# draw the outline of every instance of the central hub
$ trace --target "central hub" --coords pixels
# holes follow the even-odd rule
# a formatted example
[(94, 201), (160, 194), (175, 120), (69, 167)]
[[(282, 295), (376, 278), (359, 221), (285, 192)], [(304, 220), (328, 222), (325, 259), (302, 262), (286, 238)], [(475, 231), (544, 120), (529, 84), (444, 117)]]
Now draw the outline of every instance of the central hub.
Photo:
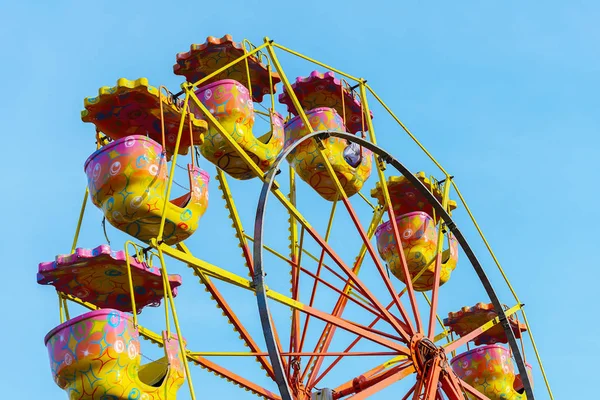
[(410, 343), (411, 357), (418, 374), (422, 374), (427, 368), (431, 366), (436, 359), (441, 360), (445, 360), (446, 356), (443, 348), (436, 346), (435, 343), (428, 338), (417, 332), (411, 339)]

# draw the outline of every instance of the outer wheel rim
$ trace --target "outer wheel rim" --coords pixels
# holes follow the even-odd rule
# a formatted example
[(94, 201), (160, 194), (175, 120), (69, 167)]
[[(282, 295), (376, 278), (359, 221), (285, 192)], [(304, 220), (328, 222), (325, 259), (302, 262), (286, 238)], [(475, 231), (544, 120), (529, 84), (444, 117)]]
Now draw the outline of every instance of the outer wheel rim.
[(266, 175), (259, 198), (255, 219), (253, 253), (254, 272), (253, 281), (255, 288), (262, 329), (268, 352), (282, 400), (293, 400), (292, 391), (287, 381), (282, 362), (281, 354), (276, 344), (275, 336), (271, 321), (271, 314), (268, 306), (267, 293), (263, 263), (263, 232), (267, 201), (281, 164), (290, 153), (303, 142), (314, 139), (323, 140), (331, 136), (344, 139), (357, 144), (371, 151), (383, 161), (392, 166), (415, 186), (429, 202), (454, 236), (475, 270), (491, 301), (507, 336), (509, 345), (513, 353), (523, 384), (527, 398), (534, 400), (534, 396), (525, 364), (514, 333), (506, 317), (503, 306), (495, 292), (481, 264), (460, 230), (439, 201), (415, 175), (389, 153), (373, 143), (349, 133), (334, 131), (317, 131), (303, 137), (284, 149), (279, 155)]

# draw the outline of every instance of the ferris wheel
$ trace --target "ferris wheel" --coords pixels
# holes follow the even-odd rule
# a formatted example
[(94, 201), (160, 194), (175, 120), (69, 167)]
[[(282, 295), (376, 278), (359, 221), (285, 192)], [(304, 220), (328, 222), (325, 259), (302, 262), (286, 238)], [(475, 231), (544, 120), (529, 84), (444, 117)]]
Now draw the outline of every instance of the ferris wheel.
[[(96, 148), (83, 165), (88, 182), (71, 251), (39, 265), (37, 279), (40, 284), (54, 286), (58, 294), (60, 323), (45, 336), (54, 381), (71, 399), (116, 400), (122, 399), (173, 400), (187, 387), (191, 400), (216, 396), (193, 384), (190, 369), (196, 365), (256, 396), (271, 399), (361, 399), (371, 397), (405, 399), (534, 399), (532, 371), (524, 350), (532, 348), (550, 398), (552, 394), (523, 308), (451, 175), (427, 151), (366, 82), (267, 39), (258, 47), (247, 40), (237, 43), (228, 35), (221, 38), (208, 37), (206, 42), (177, 55), (173, 71), (186, 80), (177, 94), (144, 78), (118, 80), (116, 85), (101, 87), (97, 96), (85, 98), (81, 120), (96, 126), (90, 138)], [(248, 350), (241, 352), (220, 348), (191, 349), (177, 311), (177, 294), (193, 284), (170, 272), (182, 263), (191, 269)], [(375, 105), (417, 144), (438, 170), (427, 173), (407, 169), (402, 158), (377, 145)], [(210, 168), (224, 202), (235, 242), (216, 249), (209, 260), (196, 250), (189, 239), (212, 233), (203, 222), (220, 200), (212, 193), (209, 205)], [(120, 245), (99, 244), (89, 249), (76, 246), (88, 200), (102, 212), (108, 224), (131, 238)], [(452, 216), (463, 212), (462, 221), (472, 221), (514, 298), (507, 306), (501, 302), (476, 254)], [(306, 61), (319, 69), (290, 81), (278, 58), (283, 54)], [(255, 296), (260, 332), (250, 328), (236, 310), (243, 292)], [(164, 307), (164, 331), (159, 333), (145, 327), (145, 307)], [(222, 358), (255, 359), (255, 370), (225, 366)], [(165, 356), (142, 365), (144, 348), (155, 344), (162, 348)], [(478, 279), (476, 288), (455, 278), (457, 269), (473, 269)], [(478, 302), (451, 308), (467, 291), (486, 293)], [(221, 265), (218, 260), (241, 247), (238, 265)], [(72, 302), (90, 310), (75, 317), (68, 310)], [(180, 196), (175, 193), (182, 175), (186, 183)], [(247, 194), (251, 187), (257, 193), (257, 201)], [(233, 194), (237, 185), (243, 185), (238, 196)], [(177, 162), (189, 158), (187, 167)]]

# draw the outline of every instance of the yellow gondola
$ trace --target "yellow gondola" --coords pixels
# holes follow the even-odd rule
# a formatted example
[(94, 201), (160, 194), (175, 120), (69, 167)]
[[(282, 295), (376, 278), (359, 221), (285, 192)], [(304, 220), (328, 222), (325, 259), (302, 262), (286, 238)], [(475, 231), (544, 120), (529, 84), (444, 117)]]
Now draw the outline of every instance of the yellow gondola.
[[(322, 142), (325, 148), (324, 153), (327, 157), (336, 175), (348, 197), (358, 193), (370, 175), (372, 167), (372, 152), (350, 143), (344, 139), (331, 137)], [(306, 182), (326, 200), (335, 201), (338, 197), (336, 186), (326, 170), (324, 161), (318, 153), (317, 145), (313, 140), (303, 142), (288, 155), (287, 159), (301, 178)], [(313, 131), (334, 131), (347, 132), (343, 121), (334, 108), (321, 107), (305, 112)], [(311, 132), (297, 115), (285, 124), (286, 147)]]
[(85, 163), (85, 170), (88, 180), (88, 185), (92, 202), (102, 210), (107, 220), (115, 227), (144, 242), (157, 237), (163, 210), (167, 211), (163, 240), (168, 244), (174, 244), (186, 239), (194, 233), (202, 216), (208, 207), (208, 174), (197, 167), (188, 164), (188, 171), (190, 182), (190, 192), (180, 197), (167, 202), (165, 210), (165, 188), (167, 183), (166, 160), (161, 145), (149, 138), (137, 135), (123, 138), (110, 143), (93, 153)]
[[(284, 136), (282, 116), (275, 112), (271, 113), (271, 130), (262, 136), (257, 138), (253, 133), (255, 114), (252, 100), (246, 87), (235, 80), (227, 79), (214, 82), (200, 88), (196, 91), (196, 95), (203, 105), (216, 119), (222, 127), (242, 148), (259, 167), (264, 172), (268, 171), (270, 167), (283, 147)], [(215, 125), (210, 123), (201, 148), (201, 153), (205, 158), (236, 179), (247, 180), (256, 176), (236, 151), (227, 141)], [(207, 119), (204, 114), (195, 103), (191, 102), (189, 107), (198, 119)]]
[(163, 333), (165, 357), (145, 365), (140, 365), (141, 359), (139, 333), (128, 314), (109, 309), (103, 309), (84, 314), (58, 326), (47, 334), (45, 341), (48, 350), (53, 377), (58, 386), (67, 391), (69, 399), (94, 400), (103, 400), (107, 399), (120, 400), (140, 399), (149, 400), (175, 400), (178, 390), (186, 379), (177, 337), (168, 337)]

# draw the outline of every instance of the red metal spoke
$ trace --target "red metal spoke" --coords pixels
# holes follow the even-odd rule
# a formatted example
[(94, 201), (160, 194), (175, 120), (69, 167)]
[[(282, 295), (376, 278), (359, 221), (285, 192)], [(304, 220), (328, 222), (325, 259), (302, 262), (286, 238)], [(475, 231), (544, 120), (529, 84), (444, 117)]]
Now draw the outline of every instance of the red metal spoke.
[(393, 340), (401, 341), (401, 338), (395, 335), (370, 327), (351, 321), (348, 321), (352, 324), (358, 327), (360, 327), (371, 332), (375, 333), (384, 337), (387, 337)]
[[(349, 399), (359, 400), (367, 398), (375, 393), (380, 391), (394, 383), (399, 381), (415, 372), (415, 367), (410, 362), (409, 364), (396, 367), (377, 376), (363, 382), (359, 382), (358, 387), (353, 387), (349, 393), (344, 392), (340, 392), (338, 397), (334, 396), (335, 399), (352, 393), (357, 393), (353, 396), (349, 397)], [(356, 389), (359, 389), (358, 393)]]
[[(315, 347), (315, 351), (327, 351), (324, 349), (325, 345), (328, 345), (333, 336), (332, 330), (336, 331), (334, 327), (328, 324), (323, 331), (320, 336)], [(311, 357), (307, 363), (304, 370), (302, 374), (302, 379), (304, 379), (310, 371), (309, 380), (308, 378), (307, 387), (314, 387), (314, 383), (312, 381), (314, 374), (315, 368), (320, 360), (320, 358), (316, 357)], [(317, 362), (313, 365), (314, 360)], [(362, 336), (358, 336), (359, 338)], [(322, 345), (320, 344), (325, 343)]]
[[(325, 353), (317, 352), (319, 353), (304, 352), (300, 352), (282, 353), (282, 355), (301, 356), (309, 356), (313, 355), (326, 356), (340, 356), (338, 355), (348, 356), (396, 356), (398, 352), (392, 352), (388, 351), (384, 352), (383, 351), (379, 352), (372, 352), (366, 351), (368, 352), (354, 352), (350, 353), (342, 352), (333, 352)], [(265, 353), (266, 356), (269, 353)]]
[(464, 400), (464, 396), (461, 391), (452, 381), (448, 374), (443, 374), (445, 375), (441, 377), (440, 381), (442, 385), (442, 389), (447, 396), (451, 400)]
[[(418, 306), (412, 281), (402, 244), (393, 208), (391, 204), (387, 204), (387, 210), (391, 223), (397, 250), (401, 263), (406, 283), (406, 286), (415, 319), (417, 330), (417, 332), (422, 332), (422, 325), (418, 308)], [(387, 184), (386, 189), (387, 191)]]
[(440, 378), (440, 374), (442, 370), (440, 365), (440, 361), (438, 358), (434, 358), (433, 363), (427, 372), (427, 378), (425, 386), (424, 396), (424, 400), (434, 400), (437, 394), (438, 390), (438, 383)]
[[(307, 355), (332, 356), (337, 356), (341, 355), (346, 356), (397, 356), (398, 353), (393, 351), (381, 351), (377, 352), (367, 351), (362, 352), (334, 352), (324, 353), (320, 352), (316, 353), (308, 352), (282, 352), (281, 355), (284, 356), (303, 356)], [(231, 356), (251, 356), (261, 357), (262, 356), (268, 356), (269, 352), (264, 352), (250, 353), (243, 353), (245, 354), (232, 353)], [(189, 354), (201, 356), (228, 356), (228, 353), (217, 353), (213, 354), (201, 352), (193, 352)]]
[(413, 396), (413, 400), (420, 400), (421, 392), (424, 387), (425, 383), (424, 378), (422, 375), (418, 375), (416, 384)]
[[(365, 378), (371, 378), (382, 372), (386, 370), (385, 364), (381, 364), (362, 374), (358, 378), (362, 377)], [(357, 378), (354, 378), (342, 384), (337, 386), (334, 390), (338, 392), (345, 390), (352, 387)], [(411, 363), (411, 360), (404, 360), (404, 363), (398, 363), (394, 368), (405, 366)]]
[(210, 370), (212, 372), (217, 374), (239, 386), (253, 392), (258, 395), (273, 400), (281, 400), (280, 396), (271, 392), (256, 384), (236, 374), (201, 356), (194, 356), (188, 355), (187, 357), (193, 362), (198, 364), (203, 368)]
[[(437, 305), (438, 301), (441, 271), (442, 252), (439, 250), (436, 256), (434, 278), (434, 285), (432, 289), (432, 294), (430, 310), (428, 332), (427, 336), (430, 340), (434, 340), (436, 318), (437, 314)], [(438, 234), (442, 235), (441, 228)]]
[[(318, 263), (316, 275), (312, 288), (309, 303), (310, 306), (313, 306), (321, 272), (323, 266), (325, 254), (325, 249), (322, 249), (320, 255)], [(337, 199), (333, 204), (324, 240), (327, 242), (329, 238), (331, 232), (333, 217), (334, 216), (337, 204)], [(300, 348), (303, 348), (303, 346), (306, 336), (310, 320), (310, 315), (307, 315), (304, 322), (302, 334), (300, 344)]]
[(346, 356), (388, 356), (392, 355), (394, 356), (398, 354), (395, 352), (374, 352), (368, 351), (366, 352), (353, 352), (349, 353), (345, 352), (338, 352), (320, 353), (322, 352), (316, 353), (300, 353), (298, 354), (305, 355), (310, 355), (315, 354), (321, 356), (337, 356), (341, 355)]
[[(444, 234), (441, 221), (438, 225), (436, 252), (436, 258), (434, 272), (434, 285), (432, 289), (432, 297), (430, 307), (430, 311), (428, 331), (428, 338), (433, 341), (435, 333), (435, 326), (439, 293), (442, 259), (442, 254)], [(445, 183), (442, 204), (445, 210), (447, 208), (450, 185), (449, 180)]]
[(479, 336), (479, 335), (485, 331), (482, 327), (476, 329), (454, 341), (450, 343), (444, 347), (446, 354), (450, 355), (452, 351), (456, 350), (456, 349)]

